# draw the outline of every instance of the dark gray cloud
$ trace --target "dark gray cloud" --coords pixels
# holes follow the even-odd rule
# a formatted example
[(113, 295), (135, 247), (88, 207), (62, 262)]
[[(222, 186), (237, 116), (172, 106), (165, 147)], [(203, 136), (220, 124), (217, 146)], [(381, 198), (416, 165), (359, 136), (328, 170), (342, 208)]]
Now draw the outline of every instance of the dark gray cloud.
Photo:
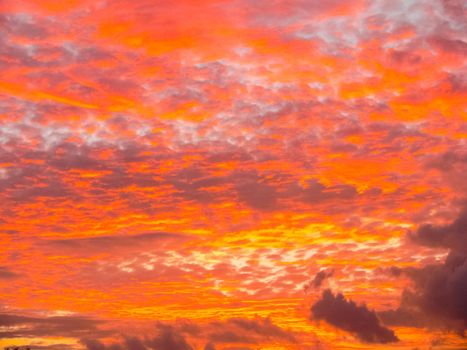
[(8, 267), (0, 266), (0, 279), (14, 279), (19, 277), (19, 274), (16, 273), (10, 270)]
[[(147, 341), (146, 342), (149, 348), (157, 350), (191, 350), (193, 349), (187, 342), (183, 335), (176, 331), (174, 327), (167, 325), (160, 324), (158, 327), (159, 329), (159, 334), (155, 337)], [(135, 348), (132, 349), (128, 348), (128, 350), (140, 350)]]
[(143, 343), (139, 338), (135, 337), (127, 337), (125, 340), (125, 344), (127, 349), (130, 350), (145, 350), (147, 349)]
[(452, 251), (448, 256), (444, 264), (429, 265), (420, 269), (409, 269), (405, 272), (414, 282), (414, 289), (409, 291), (411, 298), (409, 305), (413, 305), (430, 315), (445, 318), (448, 320), (458, 320), (464, 322), (462, 333), (467, 325), (467, 254)]
[(173, 326), (161, 323), (157, 323), (157, 332), (156, 336), (143, 338), (137, 337), (127, 337), (120, 343), (115, 343), (107, 345), (103, 344), (99, 339), (87, 338), (81, 339), (81, 343), (85, 346), (87, 350), (167, 350), (193, 350), (193, 346), (189, 345), (184, 336), (173, 327)]
[(467, 254), (467, 209), (463, 209), (459, 215), (451, 224), (440, 226), (425, 224), (419, 227), (415, 233), (409, 235), (410, 238), (417, 243), (432, 247), (438, 247), (449, 248), (456, 251), (461, 251)]
[(399, 308), (395, 310), (388, 310), (380, 314), (382, 319), (389, 324), (406, 326), (446, 328), (455, 330), (464, 335), (467, 323), (467, 209), (463, 208), (456, 219), (452, 223), (445, 225), (422, 224), (415, 233), (410, 233), (409, 238), (415, 243), (429, 247), (451, 249), (444, 263), (426, 265), (425, 267), (401, 269), (401, 273), (409, 277), (413, 282), (413, 287), (404, 290)]
[(317, 273), (316, 274), (312, 280), (305, 284), (303, 289), (305, 293), (309, 292), (312, 289), (317, 289), (321, 287), (325, 280), (333, 275), (334, 271), (333, 269), (330, 269), (326, 270), (322, 270)]
[(183, 168), (169, 177), (169, 181), (179, 192), (182, 197), (189, 200), (195, 200), (201, 202), (211, 202), (216, 199), (216, 195), (205, 190), (211, 186), (227, 185), (228, 179), (223, 177), (214, 177), (203, 171), (199, 167)]
[(45, 240), (41, 241), (41, 244), (47, 246), (51, 246), (63, 249), (67, 249), (91, 252), (102, 250), (107, 250), (119, 248), (136, 247), (147, 246), (145, 245), (157, 243), (163, 246), (165, 242), (177, 240), (182, 241), (188, 237), (182, 234), (163, 232), (146, 232), (144, 233), (129, 235), (112, 235), (84, 238), (63, 239)]
[(222, 348), (231, 345), (228, 349), (240, 348), (246, 344), (260, 344), (266, 342), (283, 343), (296, 343), (297, 341), (294, 334), (277, 326), (268, 318), (262, 318), (258, 317), (253, 319), (236, 318), (232, 318), (222, 321), (213, 321), (207, 324), (200, 325), (187, 320), (182, 320), (172, 324), (156, 322), (156, 335), (132, 337), (125, 337), (121, 342), (110, 344), (105, 344), (97, 338), (85, 338), (80, 341), (88, 350), (192, 350), (195, 348), (190, 344), (189, 339), (195, 339), (198, 341), (205, 341), (204, 350), (216, 350), (215, 344), (222, 344)]
[(204, 348), (204, 350), (216, 350), (215, 344), (211, 342), (210, 342), (206, 344)]
[(248, 205), (253, 208), (261, 210), (270, 210), (275, 209), (277, 205), (278, 195), (274, 187), (268, 184), (265, 180), (255, 176), (247, 176), (238, 180), (236, 187), (237, 192), (240, 200)]
[(85, 346), (87, 350), (121, 350), (123, 349), (120, 344), (113, 344), (109, 346), (107, 346), (97, 339), (83, 338), (80, 342)]
[(391, 326), (413, 327), (422, 328), (429, 325), (428, 324), (418, 311), (410, 308), (404, 307), (398, 307), (400, 308), (378, 312), (378, 316), (386, 325)]
[(268, 318), (245, 319), (243, 318), (231, 318), (225, 321), (215, 321), (210, 324), (209, 339), (215, 343), (236, 343), (255, 344), (267, 340), (275, 339), (277, 341), (294, 343), (296, 340), (293, 334), (277, 326)]
[(96, 339), (89, 339), (85, 338), (80, 341), (88, 350), (146, 350), (148, 349), (139, 338), (135, 337), (126, 337), (122, 343), (115, 343), (108, 345), (103, 344), (100, 340)]
[(405, 269), (402, 273), (412, 279), (413, 286), (405, 290), (402, 295), (400, 305), (397, 309), (383, 311), (379, 315), (384, 322), (389, 325), (412, 327), (419, 327), (438, 328), (456, 331), (459, 335), (464, 336), (467, 325), (467, 255), (457, 252), (451, 252), (443, 264), (433, 264), (420, 268), (413, 268)]
[(311, 282), (311, 286), (315, 288), (319, 288), (325, 280), (333, 275), (334, 271), (335, 270), (321, 270), (316, 274), (314, 278)]
[(76, 350), (76, 346), (68, 344), (63, 344), (57, 343), (59, 344), (42, 345), (32, 344), (26, 345), (22, 345), (21, 350), (28, 348), (32, 350)]
[(346, 300), (343, 295), (339, 293), (335, 295), (328, 289), (323, 292), (322, 298), (312, 305), (311, 310), (311, 318), (315, 320), (323, 320), (332, 325), (338, 328), (351, 333), (364, 342), (373, 343), (391, 343), (399, 340), (393, 331), (385, 327), (381, 324), (374, 311), (370, 310), (364, 305), (358, 305), (354, 302), (350, 300)]
[(306, 189), (302, 193), (304, 202), (308, 202), (313, 204), (331, 200), (344, 200), (351, 199), (355, 198), (358, 194), (355, 187), (348, 185), (341, 185), (331, 186), (327, 187), (316, 180), (310, 180)]
[(31, 317), (12, 314), (0, 314), (0, 327), (6, 327), (0, 333), (0, 338), (38, 337), (43, 336), (63, 336), (72, 337), (95, 336), (108, 334), (110, 332), (102, 330), (98, 327), (103, 321), (77, 316), (36, 317)]
[(285, 339), (294, 340), (293, 336), (289, 333), (285, 331), (281, 328), (273, 324), (269, 318), (248, 319), (240, 318), (230, 318), (227, 322), (240, 328), (261, 335), (268, 337), (281, 338)]
[(443, 264), (435, 264), (426, 266), (420, 269), (407, 269), (406, 274), (413, 280), (415, 285), (412, 297), (412, 302), (425, 312), (452, 320), (457, 320), (464, 323), (460, 330), (464, 333), (467, 323), (467, 208), (463, 208), (456, 219), (448, 225), (436, 226), (428, 224), (420, 226), (416, 233), (410, 236), (415, 242), (428, 246), (449, 248), (450, 252)]

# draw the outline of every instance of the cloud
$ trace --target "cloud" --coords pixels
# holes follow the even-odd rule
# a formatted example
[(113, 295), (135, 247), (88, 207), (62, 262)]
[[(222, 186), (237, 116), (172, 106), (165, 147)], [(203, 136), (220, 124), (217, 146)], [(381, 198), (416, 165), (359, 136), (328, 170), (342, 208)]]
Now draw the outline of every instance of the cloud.
[(121, 345), (116, 344), (109, 346), (107, 346), (100, 342), (99, 340), (95, 339), (82, 339), (81, 342), (86, 348), (88, 350), (110, 350), (110, 349), (115, 350), (119, 350), (123, 349), (119, 346)]
[[(28, 348), (36, 350), (76, 350), (76, 346), (69, 344), (60, 344), (60, 343), (48, 345), (37, 345), (37, 343), (33, 343), (28, 345), (23, 345), (22, 344), (21, 349)], [(14, 346), (13, 349), (15, 348)]]
[(194, 167), (181, 170), (170, 177), (169, 180), (172, 184), (179, 192), (181, 196), (187, 199), (202, 202), (212, 202), (216, 196), (205, 189), (207, 189), (212, 186), (225, 186), (227, 179), (220, 177), (211, 177)]
[(314, 180), (310, 180), (303, 192), (303, 201), (311, 203), (320, 203), (325, 201), (336, 200), (349, 200), (355, 198), (358, 194), (355, 187), (348, 185), (342, 185), (330, 186), (328, 187), (313, 179)]
[(326, 279), (332, 276), (334, 272), (334, 270), (321, 270), (316, 274), (314, 278), (311, 282), (311, 284), (314, 288), (318, 288), (321, 286), (325, 279)]
[(43, 317), (33, 317), (11, 314), (0, 314), (0, 325), (4, 330), (0, 331), (0, 338), (10, 338), (52, 336), (80, 337), (93, 335), (93, 336), (109, 334), (109, 331), (100, 330), (98, 326), (104, 321), (78, 316), (65, 316)]
[[(0, 99), (0, 231), (1, 243), (0, 281), (7, 287), (1, 294), (8, 310), (43, 307), (103, 313), (116, 323), (149, 322), (146, 314), (208, 318), (188, 332), (175, 323), (173, 332), (184, 336), (189, 347), (201, 348), (210, 342), (223, 349), (229, 346), (260, 348), (263, 342), (293, 343), (293, 332), (276, 327), (275, 322), (302, 329), (307, 325), (289, 322), (311, 261), (339, 266), (350, 277), (342, 282), (347, 291), (369, 282), (373, 291), (398, 286), (396, 281), (369, 280), (373, 266), (387, 268), (390, 260), (403, 267), (431, 257), (416, 246), (398, 247), (404, 228), (440, 202), (456, 199), (463, 184), (466, 157), (460, 154), (466, 129), (462, 122), (465, 97), (465, 0), (368, 1), (364, 0), (180, 1), (5, 0), (0, 12), (0, 65), (2, 72)], [(425, 309), (436, 315), (430, 283), (450, 298), (463, 280), (461, 265), (452, 264), (410, 271), (415, 286), (406, 296), (407, 312)], [(416, 233), (418, 240), (448, 249), (464, 244), (451, 228), (434, 226)], [(8, 330), (13, 332), (60, 332), (57, 324), (36, 322)], [(140, 334), (109, 346), (142, 350), (150, 346)], [(443, 176), (423, 165), (448, 149), (454, 154), (438, 161)], [(326, 289), (328, 270), (311, 277), (310, 287)], [(233, 315), (266, 314), (269, 307), (275, 319), (224, 319)], [(51, 6), (71, 9), (56, 16), (40, 10)], [(90, 346), (105, 350), (107, 338), (92, 338)], [(379, 306), (388, 299), (377, 294), (370, 299)], [(454, 304), (443, 318), (455, 317)], [(68, 332), (85, 338), (83, 329)]]
[(210, 342), (206, 344), (204, 348), (204, 350), (216, 350), (215, 344), (211, 342)]
[(19, 277), (20, 276), (16, 273), (10, 270), (8, 267), (0, 266), (0, 279), (14, 279)]
[(343, 295), (339, 293), (335, 295), (328, 289), (323, 292), (322, 298), (312, 305), (311, 310), (311, 318), (317, 320), (323, 320), (332, 325), (338, 328), (351, 333), (364, 342), (373, 343), (390, 343), (399, 341), (393, 331), (386, 327), (382, 326), (374, 311), (370, 310), (364, 305), (358, 306), (355, 302), (346, 300)]
[(304, 285), (304, 291), (305, 293), (309, 292), (311, 288), (315, 289), (320, 288), (325, 280), (330, 277), (334, 274), (334, 270), (332, 269), (328, 269), (330, 270), (322, 270), (317, 273), (316, 274), (313, 279)]
[(45, 23), (39, 24), (35, 23), (34, 19), (30, 16), (20, 15), (12, 15), (0, 14), (0, 25), (4, 28), (5, 32), (12, 36), (23, 37), (31, 39), (45, 39), (48, 35), (48, 30)]
[(45, 246), (50, 246), (62, 249), (69, 249), (75, 251), (82, 251), (87, 253), (105, 250), (106, 251), (121, 248), (130, 249), (127, 247), (140, 248), (149, 244), (153, 244), (157, 243), (161, 246), (165, 246), (168, 242), (177, 241), (182, 241), (188, 238), (182, 234), (165, 232), (146, 232), (144, 233), (129, 235), (103, 235), (95, 237), (58, 239), (50, 240), (43, 240), (39, 243)]
[(135, 337), (127, 337), (125, 340), (125, 344), (128, 350), (146, 350), (146, 348), (145, 346), (139, 338)]
[(391, 326), (414, 327), (424, 327), (428, 325), (426, 321), (427, 319), (422, 317), (418, 311), (411, 308), (404, 307), (400, 307), (396, 309), (387, 310), (379, 312), (378, 313), (379, 318), (387, 325)]
[(467, 326), (467, 211), (465, 207), (451, 224), (441, 225), (422, 224), (415, 233), (410, 233), (409, 238), (416, 243), (430, 247), (439, 248), (449, 248), (450, 252), (443, 263), (437, 264), (430, 264), (420, 268), (411, 268), (403, 269), (402, 273), (410, 278), (413, 282), (413, 287), (404, 290), (399, 308), (395, 310), (388, 310), (381, 313), (381, 317), (390, 324), (399, 325), (426, 326), (453, 329), (463, 335)]
[[(186, 339), (171, 326), (169, 325), (164, 325), (160, 324), (159, 327), (159, 334), (154, 338), (148, 341), (147, 340), (147, 345), (151, 348), (159, 350), (192, 350), (193, 348), (187, 343)], [(131, 350), (138, 350), (136, 349), (128, 349)]]
[(435, 37), (431, 39), (431, 42), (442, 50), (452, 53), (458, 54), (461, 55), (465, 55), (467, 52), (467, 43), (461, 40), (451, 40), (443, 37), (435, 36)]
[(463, 209), (457, 218), (450, 224), (442, 226), (438, 226), (430, 224), (421, 225), (415, 233), (408, 236), (417, 243), (432, 247), (438, 247), (449, 248), (455, 251), (461, 251), (467, 254), (467, 209)]
[(465, 321), (464, 329), (467, 323), (467, 255), (455, 252), (451, 252), (443, 265), (430, 265), (418, 270), (408, 271), (416, 286), (414, 295), (418, 303), (422, 308), (430, 313), (445, 316), (451, 319)]
[(195, 339), (197, 342), (206, 341), (204, 350), (215, 350), (217, 343), (223, 344), (224, 347), (230, 344), (234, 346), (240, 346), (252, 344), (277, 343), (284, 343), (291, 344), (297, 342), (294, 334), (277, 326), (268, 318), (263, 318), (259, 317), (252, 319), (240, 318), (232, 318), (222, 321), (213, 321), (206, 324), (200, 324), (185, 320), (178, 321), (172, 324), (160, 322), (156, 323), (156, 336), (125, 336), (121, 342), (106, 345), (96, 338), (85, 338), (80, 341), (89, 350), (193, 350), (194, 348), (190, 341)]
[(293, 334), (273, 324), (269, 318), (257, 318), (253, 319), (237, 318), (231, 318), (225, 321), (218, 321), (212, 322), (210, 326), (209, 339), (216, 343), (237, 343), (254, 344), (263, 342), (266, 340), (274, 339), (278, 341), (295, 343), (296, 340)]
[(381, 311), (380, 316), (384, 322), (391, 325), (404, 326), (438, 328), (455, 330), (463, 337), (467, 324), (467, 302), (466, 298), (467, 292), (467, 255), (451, 251), (443, 264), (433, 264), (420, 268), (411, 268), (403, 270), (403, 273), (413, 281), (413, 286), (404, 290), (399, 307), (394, 310)]
[(245, 203), (251, 207), (255, 209), (264, 210), (271, 210), (275, 208), (277, 204), (277, 194), (275, 189), (271, 186), (258, 177), (252, 176), (245, 176), (244, 178), (239, 180), (236, 187), (239, 199), (241, 201)]
[(467, 327), (467, 213), (467, 207), (461, 210), (457, 218), (450, 224), (439, 226), (428, 224), (420, 226), (416, 233), (410, 236), (415, 242), (432, 247), (450, 248), (450, 252), (443, 264), (435, 264), (426, 266), (420, 269), (407, 269), (406, 273), (415, 283), (411, 301), (424, 311), (434, 315), (445, 317), (450, 320), (464, 321), (463, 330)]
[(80, 341), (86, 348), (88, 350), (147, 350), (151, 349), (156, 350), (193, 350), (193, 348), (187, 341), (183, 335), (176, 330), (173, 326), (161, 323), (157, 323), (157, 334), (153, 337), (147, 337), (143, 338), (137, 337), (125, 337), (123, 342), (106, 345), (98, 339), (90, 338), (85, 338)]

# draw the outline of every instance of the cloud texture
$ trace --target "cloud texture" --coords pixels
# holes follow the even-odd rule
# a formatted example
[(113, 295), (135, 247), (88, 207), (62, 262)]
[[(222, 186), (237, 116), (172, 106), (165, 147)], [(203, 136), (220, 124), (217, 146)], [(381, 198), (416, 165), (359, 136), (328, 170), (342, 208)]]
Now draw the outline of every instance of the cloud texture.
[[(467, 157), (466, 3), (460, 0), (214, 0), (1, 0), (0, 9), (0, 314), (8, 324), (0, 325), (0, 346), (33, 345), (38, 349), (117, 350), (171, 347), (218, 350), (249, 349), (281, 350), (366, 348), (398, 337), (400, 349), (429, 348), (433, 343), (458, 350), (465, 347), (459, 334), (465, 327), (465, 212)], [(333, 308), (344, 309), (351, 316), (341, 325), (331, 317)], [(310, 307), (319, 301), (321, 316), (324, 322), (310, 322)], [(327, 292), (322, 300), (321, 288), (344, 292), (345, 298)], [(394, 334), (379, 322), (379, 317), (393, 328)], [(351, 319), (365, 320), (356, 329)]]

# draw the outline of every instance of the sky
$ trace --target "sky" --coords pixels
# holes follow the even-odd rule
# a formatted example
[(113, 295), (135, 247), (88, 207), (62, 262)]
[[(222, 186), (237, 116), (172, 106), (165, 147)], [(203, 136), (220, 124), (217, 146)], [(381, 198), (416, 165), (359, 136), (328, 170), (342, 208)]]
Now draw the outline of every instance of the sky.
[(39, 350), (271, 350), (427, 349), (462, 350), (467, 345), (467, 2), (455, 0), (1, 0), (0, 13), (0, 348), (25, 345)]

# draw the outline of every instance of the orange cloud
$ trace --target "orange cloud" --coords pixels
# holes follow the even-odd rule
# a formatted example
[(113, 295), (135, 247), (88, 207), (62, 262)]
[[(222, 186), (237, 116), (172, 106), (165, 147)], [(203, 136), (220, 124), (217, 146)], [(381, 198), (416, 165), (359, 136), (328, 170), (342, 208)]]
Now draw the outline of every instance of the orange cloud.
[[(421, 246), (407, 237), (423, 222), (434, 223), (428, 234), (449, 228), (466, 199), (465, 104), (465, 39), (461, 1), (289, 1), (255, 2), (240, 0), (198, 1), (3, 1), (0, 6), (0, 65), (2, 69), (0, 91), (0, 344), (81, 350), (105, 349), (114, 344), (122, 350), (166, 347), (171, 341), (185, 349), (232, 349), (236, 347), (270, 349), (354, 349), (385, 348), (383, 344), (367, 344), (362, 330), (309, 320), (310, 306), (319, 301), (321, 284), (374, 311), (380, 334), (391, 322), (401, 350), (434, 346), (461, 349), (462, 340), (436, 311), (431, 329), (423, 329), (421, 323), (394, 323), (394, 317), (408, 316), (398, 309), (403, 290), (413, 290), (414, 301), (431, 300), (420, 279), (432, 268), (438, 277), (451, 263), (446, 245)], [(306, 288), (320, 271), (333, 271), (314, 288)]]

